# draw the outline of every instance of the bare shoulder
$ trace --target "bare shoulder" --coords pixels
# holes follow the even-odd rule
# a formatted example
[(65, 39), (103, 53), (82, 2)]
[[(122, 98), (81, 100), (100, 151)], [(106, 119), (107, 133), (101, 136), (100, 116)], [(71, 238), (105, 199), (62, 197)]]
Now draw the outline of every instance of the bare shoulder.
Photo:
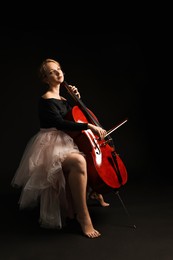
[(65, 100), (66, 102), (67, 99), (61, 96), (60, 95), (61, 100)]
[(44, 95), (43, 93), (42, 98), (47, 99), (47, 98), (51, 98), (51, 94), (48, 92), (44, 93)]
[(42, 96), (42, 98), (46, 99), (55, 98), (53, 99), (63, 100), (67, 100), (65, 98), (61, 96), (56, 94), (49, 91), (45, 92)]

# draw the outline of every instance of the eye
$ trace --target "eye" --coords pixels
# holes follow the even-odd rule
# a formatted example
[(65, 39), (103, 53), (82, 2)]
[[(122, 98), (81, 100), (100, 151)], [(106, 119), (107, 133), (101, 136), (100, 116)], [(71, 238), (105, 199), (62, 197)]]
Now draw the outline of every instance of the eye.
[(56, 74), (57, 70), (51, 70), (49, 73), (49, 75)]
[(49, 75), (55, 75), (61, 71), (61, 68), (59, 66), (57, 69), (49, 71)]

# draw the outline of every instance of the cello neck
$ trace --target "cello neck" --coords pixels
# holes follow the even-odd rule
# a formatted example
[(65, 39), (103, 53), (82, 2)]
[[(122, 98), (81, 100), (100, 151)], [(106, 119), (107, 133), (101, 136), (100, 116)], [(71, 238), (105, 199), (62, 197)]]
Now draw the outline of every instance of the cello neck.
[(72, 97), (78, 104), (85, 114), (90, 121), (97, 126), (100, 126), (99, 122), (97, 121), (89, 111), (87, 107), (85, 105), (80, 98), (79, 99), (72, 90), (70, 86), (68, 85), (66, 81), (63, 81), (62, 85), (65, 86), (65, 87)]

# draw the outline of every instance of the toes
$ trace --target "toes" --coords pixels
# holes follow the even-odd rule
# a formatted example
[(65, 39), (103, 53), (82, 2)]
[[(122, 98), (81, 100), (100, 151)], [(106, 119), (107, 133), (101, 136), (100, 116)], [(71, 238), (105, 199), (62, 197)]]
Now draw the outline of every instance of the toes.
[(96, 230), (94, 230), (94, 231), (90, 233), (86, 233), (85, 236), (87, 236), (89, 238), (96, 238), (100, 236), (101, 236), (100, 232), (99, 232)]

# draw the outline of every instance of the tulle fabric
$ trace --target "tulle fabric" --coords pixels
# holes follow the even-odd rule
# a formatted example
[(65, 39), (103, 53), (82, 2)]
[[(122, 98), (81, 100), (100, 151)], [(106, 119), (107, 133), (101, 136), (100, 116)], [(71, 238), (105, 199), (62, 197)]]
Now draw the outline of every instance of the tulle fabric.
[(17, 170), (12, 181), (12, 186), (17, 187), (23, 187), (19, 201), (20, 209), (31, 208), (38, 206), (40, 207), (40, 216), (39, 221), (41, 226), (47, 228), (55, 228), (59, 229), (63, 227), (65, 216), (66, 218), (68, 203), (66, 198), (65, 185), (65, 178), (62, 169), (62, 163), (68, 154), (74, 152), (80, 153), (76, 145), (71, 137), (65, 133), (55, 128), (49, 129), (42, 129), (30, 139), (26, 147)]

